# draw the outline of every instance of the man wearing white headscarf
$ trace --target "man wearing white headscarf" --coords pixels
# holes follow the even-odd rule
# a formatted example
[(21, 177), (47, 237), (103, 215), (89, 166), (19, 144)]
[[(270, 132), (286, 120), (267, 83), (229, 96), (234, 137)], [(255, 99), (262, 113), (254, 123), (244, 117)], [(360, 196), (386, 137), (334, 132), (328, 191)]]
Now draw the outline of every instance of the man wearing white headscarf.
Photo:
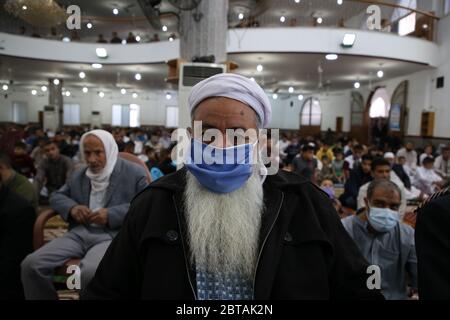
[[(271, 106), (266, 94), (259, 85), (245, 77), (233, 74), (219, 74), (202, 81), (193, 88), (188, 100), (194, 129), (184, 168), (174, 173), (159, 179), (133, 200), (126, 223), (101, 262), (94, 278), (82, 296), (83, 299), (220, 299), (353, 299), (381, 297), (378, 290), (369, 290), (366, 285), (368, 265), (344, 229), (328, 196), (310, 182), (293, 173), (281, 172), (266, 176), (259, 155), (267, 139), (257, 131), (270, 125)], [(256, 131), (256, 135), (240, 136), (239, 132)], [(197, 121), (201, 122), (203, 131), (196, 131)], [(234, 136), (230, 136), (229, 129), (234, 130)], [(215, 139), (206, 138), (210, 132)]]
[(76, 171), (69, 182), (51, 196), (50, 205), (63, 219), (69, 223), (69, 231), (62, 237), (55, 239), (28, 256), (22, 263), (22, 279), (26, 299), (57, 299), (57, 294), (52, 282), (53, 270), (62, 265), (69, 259), (80, 258), (80, 271), (81, 291), (85, 288), (93, 276), (99, 263), (110, 243), (120, 229), (129, 207), (130, 202), (134, 196), (145, 188), (148, 184), (145, 170), (136, 164), (120, 158), (117, 145), (113, 137), (109, 132), (102, 130), (94, 130), (84, 134), (80, 141), (80, 153), (87, 166)]

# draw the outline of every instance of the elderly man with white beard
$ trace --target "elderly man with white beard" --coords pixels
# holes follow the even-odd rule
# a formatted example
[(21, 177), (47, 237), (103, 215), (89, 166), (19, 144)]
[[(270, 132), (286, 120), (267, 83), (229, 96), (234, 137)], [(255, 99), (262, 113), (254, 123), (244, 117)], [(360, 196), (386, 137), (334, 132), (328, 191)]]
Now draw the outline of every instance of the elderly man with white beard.
[[(199, 133), (194, 129), (189, 151), (183, 168), (154, 182), (134, 199), (121, 232), (113, 241), (99, 266), (96, 275), (82, 296), (83, 299), (171, 299), (225, 300), (266, 299), (378, 299), (383, 298), (378, 290), (370, 290), (367, 285), (367, 263), (343, 227), (328, 196), (307, 180), (293, 173), (284, 172), (268, 175), (261, 161), (255, 161), (265, 142), (264, 136), (246, 136), (244, 142), (230, 138), (227, 129), (257, 130), (268, 126), (271, 114), (271, 106), (266, 94), (256, 83), (247, 78), (232, 74), (219, 74), (202, 81), (193, 88), (189, 98), (193, 126), (200, 120), (203, 131)], [(222, 134), (212, 140), (207, 137), (211, 129)], [(227, 161), (217, 161), (224, 155)]]

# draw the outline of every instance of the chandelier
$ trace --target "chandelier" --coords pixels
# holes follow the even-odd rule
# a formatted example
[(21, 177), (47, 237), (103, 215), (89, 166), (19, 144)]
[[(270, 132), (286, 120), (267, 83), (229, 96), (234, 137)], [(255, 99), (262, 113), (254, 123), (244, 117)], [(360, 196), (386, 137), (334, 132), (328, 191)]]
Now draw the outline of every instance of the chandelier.
[(61, 7), (53, 0), (8, 0), (4, 6), (6, 11), (35, 27), (49, 27), (56, 26), (64, 22), (68, 16), (65, 10)]

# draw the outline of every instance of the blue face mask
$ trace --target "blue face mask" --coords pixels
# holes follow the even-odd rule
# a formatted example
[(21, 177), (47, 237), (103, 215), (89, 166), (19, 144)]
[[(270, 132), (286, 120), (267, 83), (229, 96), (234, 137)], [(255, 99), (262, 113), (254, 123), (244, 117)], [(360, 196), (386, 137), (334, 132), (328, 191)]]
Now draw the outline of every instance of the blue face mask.
[(186, 160), (186, 167), (197, 179), (202, 186), (215, 193), (230, 193), (242, 187), (252, 174), (252, 157), (254, 145), (250, 144), (245, 144), (227, 148), (219, 148), (205, 144), (193, 138), (191, 145), (190, 152)]
[(321, 187), (322, 190), (328, 195), (330, 199), (334, 199), (335, 198), (335, 194), (334, 189), (333, 187)]
[(370, 224), (376, 231), (381, 232), (387, 232), (392, 229), (398, 224), (399, 220), (399, 216), (397, 212), (392, 210), (388, 208), (381, 208), (371, 207), (369, 210), (368, 219)]

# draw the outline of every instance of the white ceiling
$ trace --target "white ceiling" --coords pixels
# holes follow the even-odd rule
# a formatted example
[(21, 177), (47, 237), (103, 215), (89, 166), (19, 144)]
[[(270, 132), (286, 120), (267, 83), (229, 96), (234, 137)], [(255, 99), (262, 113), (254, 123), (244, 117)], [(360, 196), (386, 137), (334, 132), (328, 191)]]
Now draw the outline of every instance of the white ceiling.
[[(287, 92), (289, 86), (293, 86), (296, 92), (309, 93), (317, 91), (319, 82), (318, 69), (319, 62), (323, 71), (322, 76), (323, 90), (336, 91), (352, 88), (354, 81), (360, 81), (362, 85), (379, 80), (376, 75), (377, 70), (382, 69), (388, 79), (413, 73), (431, 67), (410, 62), (354, 56), (341, 56), (335, 61), (326, 61), (324, 54), (278, 53), (247, 53), (245, 54), (230, 54), (228, 59), (237, 63), (239, 67), (235, 72), (250, 77), (254, 77), (266, 90), (271, 91)], [(90, 65), (55, 62), (0, 56), (0, 84), (13, 79), (11, 90), (27, 90), (39, 87), (47, 83), (48, 79), (57, 77), (64, 80), (64, 86), (68, 88), (80, 89), (85, 86), (91, 89), (101, 89), (107, 92), (117, 90), (123, 87), (129, 90), (143, 91), (150, 90), (170, 90), (175, 89), (174, 85), (164, 82), (169, 68), (165, 64), (127, 65), (104, 65), (102, 69), (93, 69)], [(134, 76), (138, 71), (143, 76), (141, 81), (134, 80)], [(264, 69), (261, 73), (257, 72), (255, 67), (259, 64), (263, 64)], [(81, 70), (86, 73), (86, 79), (80, 79), (78, 75)]]

